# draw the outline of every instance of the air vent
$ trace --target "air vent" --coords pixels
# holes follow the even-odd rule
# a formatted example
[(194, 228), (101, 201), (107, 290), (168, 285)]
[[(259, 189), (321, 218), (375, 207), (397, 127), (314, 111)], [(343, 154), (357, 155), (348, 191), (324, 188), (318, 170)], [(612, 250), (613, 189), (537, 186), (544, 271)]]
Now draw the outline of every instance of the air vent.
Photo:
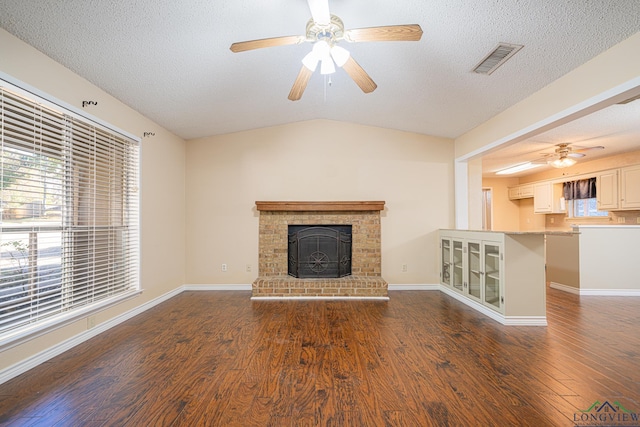
[(500, 43), (497, 47), (482, 60), (473, 70), (474, 73), (489, 75), (502, 65), (523, 47), (522, 45)]

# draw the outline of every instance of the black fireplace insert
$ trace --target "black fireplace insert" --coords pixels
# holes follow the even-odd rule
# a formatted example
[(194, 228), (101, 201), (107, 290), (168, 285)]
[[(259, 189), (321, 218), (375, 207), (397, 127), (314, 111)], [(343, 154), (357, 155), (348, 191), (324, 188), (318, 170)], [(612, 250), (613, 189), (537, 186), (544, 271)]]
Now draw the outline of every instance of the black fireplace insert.
[(351, 275), (352, 237), (352, 225), (288, 225), (288, 274), (297, 278), (337, 278)]

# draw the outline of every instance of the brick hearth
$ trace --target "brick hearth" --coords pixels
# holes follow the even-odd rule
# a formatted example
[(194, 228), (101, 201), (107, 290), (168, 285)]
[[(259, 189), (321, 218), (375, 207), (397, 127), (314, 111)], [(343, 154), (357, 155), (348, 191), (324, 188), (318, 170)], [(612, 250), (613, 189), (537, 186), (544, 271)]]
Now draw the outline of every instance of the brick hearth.
[[(380, 212), (384, 207), (384, 202), (255, 202), (260, 213), (259, 226), (259, 276), (252, 284), (252, 298), (270, 297), (348, 297), (363, 298), (367, 297), (388, 298), (388, 285), (381, 276), (381, 249)], [(332, 279), (298, 279), (288, 275), (287, 245), (288, 227), (290, 225), (337, 225), (352, 224), (352, 276)]]

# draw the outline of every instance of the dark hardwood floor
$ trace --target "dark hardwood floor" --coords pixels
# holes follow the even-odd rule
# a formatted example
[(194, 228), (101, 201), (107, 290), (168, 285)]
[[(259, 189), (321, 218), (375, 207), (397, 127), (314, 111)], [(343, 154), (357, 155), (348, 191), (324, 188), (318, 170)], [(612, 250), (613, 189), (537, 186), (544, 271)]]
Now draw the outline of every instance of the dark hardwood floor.
[(369, 301), (250, 301), (248, 292), (186, 292), (0, 386), (0, 425), (53, 426), (481, 426), (573, 426), (597, 409), (586, 412), (595, 402), (621, 404), (619, 415), (640, 410), (640, 298), (610, 297), (582, 297), (548, 289), (548, 327), (505, 327), (437, 291), (393, 291), (389, 302)]

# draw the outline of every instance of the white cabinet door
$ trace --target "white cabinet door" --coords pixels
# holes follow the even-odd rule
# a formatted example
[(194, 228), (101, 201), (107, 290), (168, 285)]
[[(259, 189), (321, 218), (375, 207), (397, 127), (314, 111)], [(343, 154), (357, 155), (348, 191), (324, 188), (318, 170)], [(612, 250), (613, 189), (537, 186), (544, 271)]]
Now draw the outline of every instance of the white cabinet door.
[(600, 172), (596, 177), (596, 187), (597, 209), (605, 211), (618, 209), (619, 205), (618, 182), (618, 169)]
[(450, 238), (441, 238), (440, 245), (440, 256), (441, 266), (440, 271), (441, 283), (447, 286), (451, 286), (452, 262), (452, 246)]
[(530, 198), (534, 197), (534, 185), (532, 184), (525, 184), (519, 186), (520, 192), (520, 198)]
[(512, 187), (508, 188), (508, 196), (510, 200), (515, 200), (520, 199), (520, 188), (518, 187)]
[(543, 213), (547, 214), (552, 213), (565, 213), (566, 209), (564, 205), (564, 198), (562, 192), (562, 183), (542, 182), (534, 184), (534, 213)]
[(488, 242), (482, 241), (483, 270), (483, 280), (482, 299), (484, 305), (499, 312), (504, 312), (504, 298), (502, 258), (502, 253), (501, 244), (497, 242)]
[(620, 182), (621, 182), (620, 195), (620, 209), (640, 209), (640, 165), (639, 165), (620, 168), (621, 177)]
[(540, 183), (534, 185), (534, 213), (552, 213), (552, 183)]

